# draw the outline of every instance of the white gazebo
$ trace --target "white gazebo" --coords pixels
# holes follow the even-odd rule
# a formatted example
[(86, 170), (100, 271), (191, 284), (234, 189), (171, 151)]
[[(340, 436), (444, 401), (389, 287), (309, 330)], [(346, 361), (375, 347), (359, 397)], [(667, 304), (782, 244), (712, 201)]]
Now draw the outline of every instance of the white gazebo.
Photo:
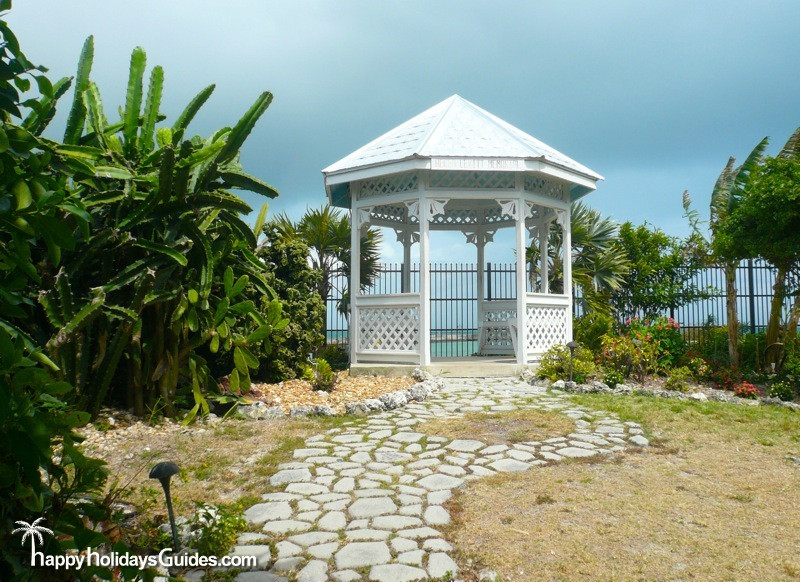
[[(430, 231), (461, 231), (476, 248), (479, 355), (506, 357), (518, 366), (536, 362), (550, 346), (572, 340), (570, 203), (595, 189), (601, 176), (456, 94), (388, 132), (323, 170), (326, 191), (332, 205), (352, 210), (351, 311), (349, 321), (350, 364), (400, 364), (431, 365)], [(393, 228), (404, 250), (402, 294), (364, 294), (359, 291), (360, 232), (369, 225)], [(538, 273), (531, 282), (524, 260), (516, 260), (516, 300), (491, 300), (485, 296), (484, 249), (499, 229), (514, 229), (516, 257), (525, 257), (528, 240), (535, 241), (541, 251)], [(559, 223), (563, 232), (563, 293), (551, 293), (548, 287), (547, 240), (553, 222)], [(419, 273), (418, 292), (412, 292), (410, 267), (412, 244), (418, 244)]]

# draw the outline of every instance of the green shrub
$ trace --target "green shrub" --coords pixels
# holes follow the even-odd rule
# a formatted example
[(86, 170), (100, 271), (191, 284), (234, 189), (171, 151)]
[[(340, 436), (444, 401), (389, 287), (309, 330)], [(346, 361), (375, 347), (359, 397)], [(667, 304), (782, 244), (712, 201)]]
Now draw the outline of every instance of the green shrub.
[(576, 318), (574, 322), (575, 338), (577, 342), (597, 355), (602, 347), (602, 336), (613, 333), (615, 326), (615, 320), (609, 315), (597, 312), (591, 312), (580, 318)]
[(279, 235), (273, 223), (267, 223), (264, 230), (265, 237), (255, 253), (266, 265), (266, 281), (275, 291), (283, 306), (283, 316), (289, 320), (287, 327), (272, 338), (272, 349), (269, 354), (260, 355), (258, 369), (254, 371), (254, 378), (268, 382), (276, 382), (301, 376), (311, 354), (316, 352), (324, 343), (323, 322), (325, 315), (324, 304), (316, 291), (321, 274), (309, 265), (309, 247), (299, 239), (288, 239)]
[(625, 379), (633, 375), (639, 382), (643, 382), (648, 374), (654, 372), (657, 367), (656, 344), (624, 336), (605, 335), (602, 339), (600, 359), (604, 366), (616, 369)]
[(349, 365), (349, 354), (345, 347), (339, 344), (330, 344), (324, 348), (319, 352), (318, 356), (328, 362), (333, 370), (338, 371), (346, 370)]
[(620, 371), (612, 367), (607, 366), (602, 369), (603, 382), (612, 388), (620, 384), (624, 383), (625, 379), (624, 374)]
[(320, 358), (316, 360), (315, 375), (313, 386), (317, 390), (331, 391), (333, 388), (337, 379), (330, 365), (326, 360)]
[[(568, 380), (570, 375), (570, 349), (565, 345), (555, 345), (544, 353), (539, 364), (537, 375), (542, 378), (547, 378), (552, 381), (559, 380)], [(582, 383), (597, 376), (597, 370), (592, 353), (587, 348), (579, 347), (575, 351), (572, 361), (572, 377), (575, 382)]]
[(241, 513), (241, 509), (237, 507), (230, 508), (223, 506), (215, 506), (200, 502), (196, 502), (196, 510), (191, 529), (198, 534), (192, 546), (202, 555), (226, 556), (234, 544), (239, 533), (246, 529), (246, 523)]
[(682, 366), (669, 371), (664, 385), (665, 389), (670, 390), (684, 392), (689, 389), (689, 382), (693, 380), (693, 374), (691, 369), (686, 366)]
[(795, 397), (795, 389), (790, 383), (783, 381), (781, 382), (777, 382), (771, 385), (768, 393), (770, 397), (777, 398), (783, 401), (792, 401)]
[(687, 350), (687, 346), (679, 329), (679, 324), (671, 318), (658, 317), (652, 320), (635, 318), (627, 321), (621, 328), (622, 333), (640, 341), (654, 344), (656, 349), (657, 364), (660, 369), (667, 370), (682, 363)]

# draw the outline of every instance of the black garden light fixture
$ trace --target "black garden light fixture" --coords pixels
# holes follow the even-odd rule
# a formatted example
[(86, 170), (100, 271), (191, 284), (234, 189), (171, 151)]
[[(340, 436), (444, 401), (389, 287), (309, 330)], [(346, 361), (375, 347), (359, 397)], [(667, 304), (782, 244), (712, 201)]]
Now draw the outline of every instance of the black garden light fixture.
[(573, 380), (573, 364), (574, 354), (575, 350), (579, 347), (579, 344), (573, 340), (566, 344), (570, 351), (570, 358), (569, 377), (569, 381), (572, 382)]
[(168, 515), (170, 522), (174, 546), (174, 551), (178, 551), (180, 546), (170, 493), (170, 480), (172, 476), (179, 473), (179, 468), (174, 462), (162, 462), (155, 465), (151, 470), (149, 474), (149, 478), (159, 480), (165, 493)]

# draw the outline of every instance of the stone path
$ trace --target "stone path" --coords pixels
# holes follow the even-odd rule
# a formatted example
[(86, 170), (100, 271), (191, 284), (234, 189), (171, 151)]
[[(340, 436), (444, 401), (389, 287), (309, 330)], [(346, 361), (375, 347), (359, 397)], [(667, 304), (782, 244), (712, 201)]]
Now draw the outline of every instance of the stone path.
[[(456, 489), (472, 479), (501, 472), (523, 471), (567, 458), (576, 458), (615, 453), (631, 445), (648, 446), (639, 424), (621, 421), (612, 414), (595, 412), (570, 402), (566, 395), (509, 378), (491, 379), (444, 379), (444, 387), (425, 402), (408, 404), (405, 408), (380, 413), (306, 439), (305, 446), (294, 451), (294, 461), (280, 465), (269, 481), (283, 491), (264, 494), (262, 502), (246, 510), (245, 517), (252, 529), (264, 532), (242, 534), (233, 552), (258, 556), (262, 570), (240, 573), (236, 582), (287, 580), (290, 576), (301, 582), (368, 580), (402, 582), (456, 575), (458, 567), (451, 556), (452, 547), (443, 538), (439, 528), (450, 523), (450, 515), (443, 505)], [(415, 424), (434, 417), (457, 416), (468, 411), (509, 411), (522, 408), (559, 410), (575, 420), (576, 428), (571, 434), (538, 442), (526, 442), (509, 446), (470, 440), (451, 440), (414, 431)], [(270, 548), (264, 534), (279, 541)]]

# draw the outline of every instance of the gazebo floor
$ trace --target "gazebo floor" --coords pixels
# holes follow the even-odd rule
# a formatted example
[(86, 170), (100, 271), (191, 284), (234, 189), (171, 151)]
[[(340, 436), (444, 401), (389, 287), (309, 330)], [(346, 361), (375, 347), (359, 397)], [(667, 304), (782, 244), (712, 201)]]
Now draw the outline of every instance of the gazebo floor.
[[(517, 364), (513, 357), (464, 357), (462, 358), (434, 358), (431, 364), (427, 367), (427, 371), (437, 376), (454, 377), (493, 377), (516, 376), (525, 368), (531, 367)], [(419, 366), (412, 364), (371, 363), (357, 363), (350, 366), (350, 375), (373, 375), (396, 376), (410, 375), (413, 370)]]

